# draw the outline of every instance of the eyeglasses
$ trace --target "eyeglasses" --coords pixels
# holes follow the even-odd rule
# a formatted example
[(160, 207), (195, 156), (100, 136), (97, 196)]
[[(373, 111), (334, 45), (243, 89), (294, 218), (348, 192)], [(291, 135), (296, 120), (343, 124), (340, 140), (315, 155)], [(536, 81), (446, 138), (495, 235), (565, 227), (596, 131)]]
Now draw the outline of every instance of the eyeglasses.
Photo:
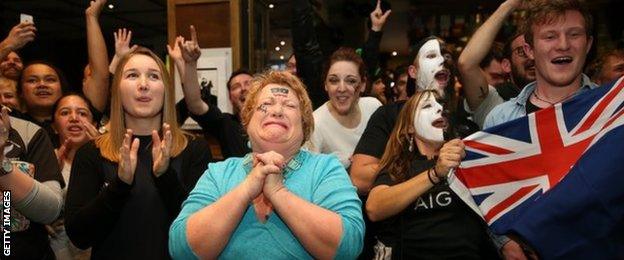
[(528, 58), (528, 57), (524, 50), (523, 46), (518, 46), (520, 47), (513, 48), (512, 51), (514, 53), (520, 57), (524, 58)]

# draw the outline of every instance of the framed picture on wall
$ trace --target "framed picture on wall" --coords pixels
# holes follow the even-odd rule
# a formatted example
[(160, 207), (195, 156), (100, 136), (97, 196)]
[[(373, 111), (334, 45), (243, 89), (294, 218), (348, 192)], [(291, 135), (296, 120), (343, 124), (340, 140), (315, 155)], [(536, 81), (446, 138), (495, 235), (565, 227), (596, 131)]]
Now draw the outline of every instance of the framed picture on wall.
[[(197, 63), (197, 71), (198, 81), (203, 99), (208, 102), (209, 106), (217, 106), (222, 112), (231, 113), (233, 110), (229, 98), (229, 93), (226, 85), (228, 78), (232, 72), (232, 55), (231, 48), (205, 48), (201, 50), (201, 55)], [(182, 100), (184, 96), (181, 86), (181, 80), (176, 67), (175, 79), (176, 101)], [(200, 129), (199, 125), (189, 117), (182, 127), (185, 129)]]

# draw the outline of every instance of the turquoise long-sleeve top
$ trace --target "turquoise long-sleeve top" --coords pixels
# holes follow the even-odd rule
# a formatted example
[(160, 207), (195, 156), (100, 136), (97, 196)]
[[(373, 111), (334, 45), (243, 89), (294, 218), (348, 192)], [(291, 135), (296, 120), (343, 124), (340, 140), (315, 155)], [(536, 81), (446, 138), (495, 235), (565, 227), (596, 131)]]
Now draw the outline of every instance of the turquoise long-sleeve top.
[[(301, 198), (338, 214), (342, 221), (343, 231), (340, 243), (335, 256), (336, 259), (355, 259), (361, 251), (363, 245), (364, 225), (361, 208), (361, 202), (343, 166), (335, 156), (311, 153), (305, 150), (301, 150), (287, 165), (284, 172), (284, 184), (287, 189)], [(233, 233), (227, 245), (219, 255), (219, 259), (313, 259), (305, 249), (275, 211), (271, 212), (266, 223), (261, 223), (257, 218), (251, 202)], [(242, 158), (230, 158), (224, 161), (209, 164), (208, 168), (182, 206), (182, 210), (172, 224), (169, 234), (169, 252), (174, 259), (196, 259), (197, 255), (191, 250), (186, 237), (187, 221), (192, 214), (213, 203), (243, 182), (252, 168), (251, 153)]]

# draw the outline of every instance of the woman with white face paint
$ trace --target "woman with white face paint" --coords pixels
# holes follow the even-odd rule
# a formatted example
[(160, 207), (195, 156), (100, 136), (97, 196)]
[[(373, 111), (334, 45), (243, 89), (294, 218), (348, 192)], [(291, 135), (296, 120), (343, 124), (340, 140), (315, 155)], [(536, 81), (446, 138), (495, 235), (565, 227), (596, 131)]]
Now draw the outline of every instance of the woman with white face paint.
[(380, 163), (380, 172), (366, 202), (366, 213), (373, 222), (380, 222), (376, 233), (377, 243), (375, 247), (376, 259), (404, 258), (409, 259), (455, 258), (462, 259), (497, 259), (497, 253), (486, 232), (486, 227), (482, 220), (471, 211), (449, 188), (445, 179), (451, 169), (457, 167), (465, 155), (464, 144), (458, 138), (445, 143), (444, 134), (447, 123), (442, 114), (443, 107), (437, 100), (438, 96), (436, 90), (425, 90), (414, 94), (406, 103), (399, 115)]
[(377, 108), (381, 106), (381, 102), (373, 97), (359, 97), (366, 87), (366, 69), (362, 58), (349, 48), (340, 48), (331, 55), (325, 75), (325, 88), (330, 100), (314, 111), (315, 128), (307, 146), (311, 151), (321, 153), (333, 153), (338, 157), (345, 168), (349, 167), (351, 163), (351, 156), (365, 128), (370, 117)]

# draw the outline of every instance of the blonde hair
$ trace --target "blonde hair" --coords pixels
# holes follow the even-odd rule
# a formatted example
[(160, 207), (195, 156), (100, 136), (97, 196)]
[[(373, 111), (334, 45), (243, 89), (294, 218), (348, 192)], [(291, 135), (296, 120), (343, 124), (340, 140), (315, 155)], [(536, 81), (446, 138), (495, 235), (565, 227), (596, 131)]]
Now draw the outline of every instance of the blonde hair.
[(103, 157), (114, 162), (119, 162), (119, 149), (121, 146), (126, 132), (125, 119), (125, 115), (120, 94), (120, 83), (122, 78), (123, 70), (127, 62), (133, 57), (137, 55), (144, 55), (153, 59), (157, 64), (160, 70), (165, 89), (162, 113), (162, 122), (170, 125), (172, 136), (172, 145), (171, 156), (174, 157), (180, 154), (187, 145), (189, 136), (181, 129), (177, 122), (177, 118), (175, 106), (175, 91), (169, 74), (163, 62), (158, 56), (148, 49), (143, 47), (140, 47), (121, 58), (116, 68), (111, 88), (110, 123), (108, 132), (97, 138), (95, 142)]
[(409, 147), (414, 141), (415, 136), (414, 121), (415, 114), (421, 101), (425, 100), (431, 96), (439, 99), (439, 95), (436, 90), (423, 90), (417, 92), (411, 97), (406, 102), (398, 116), (394, 127), (390, 135), (383, 155), (380, 161), (378, 169), (386, 171), (395, 181), (402, 182), (406, 180), (410, 177), (411, 163), (418, 157), (416, 152), (409, 151)]
[(302, 118), (302, 128), (304, 136), (302, 144), (308, 140), (314, 128), (314, 123), (312, 105), (307, 93), (305, 85), (295, 76), (287, 72), (277, 71), (268, 71), (266, 72), (255, 76), (245, 102), (241, 111), (241, 118), (244, 128), (247, 129), (248, 125), (255, 110), (258, 97), (262, 89), (269, 84), (276, 84), (289, 87), (294, 91), (299, 101)]

